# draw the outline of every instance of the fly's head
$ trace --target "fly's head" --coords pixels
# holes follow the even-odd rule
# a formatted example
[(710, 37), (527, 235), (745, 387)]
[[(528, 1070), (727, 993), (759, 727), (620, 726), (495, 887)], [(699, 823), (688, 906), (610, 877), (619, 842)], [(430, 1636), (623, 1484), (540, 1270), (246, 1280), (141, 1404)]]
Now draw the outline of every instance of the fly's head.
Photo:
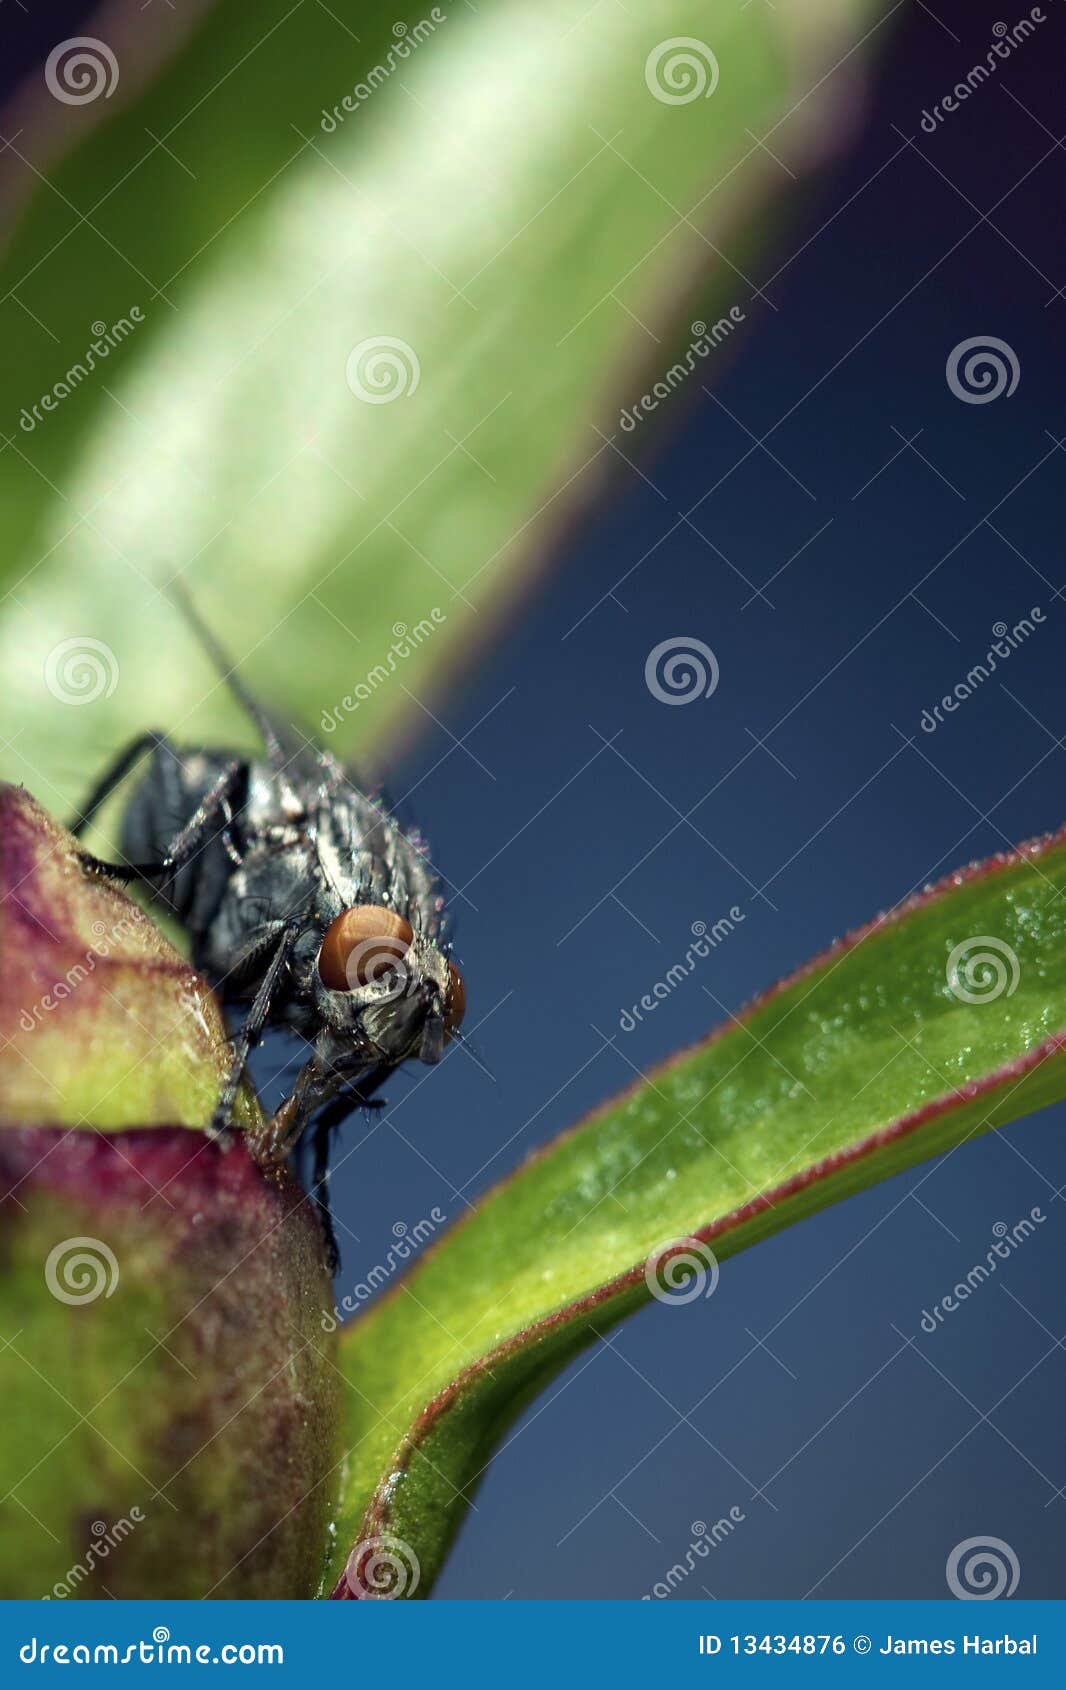
[(333, 786), (318, 810), (314, 830), (315, 890), (309, 926), (297, 944), (298, 993), (312, 1013), (318, 1064), (325, 1087), (366, 1068), (391, 1068), (414, 1058), (436, 1064), (462, 1021), (465, 1005), (464, 984), (444, 942), (441, 886), (419, 836), (404, 832), (384, 807), (344, 780)]
[(315, 996), (320, 1017), (347, 1059), (394, 1066), (415, 1057), (431, 1064), (440, 1060), (448, 1039), (457, 1031), (465, 1011), (465, 989), (460, 972), (435, 941), (402, 914), (388, 906), (362, 903), (340, 911), (325, 929), (316, 960)]

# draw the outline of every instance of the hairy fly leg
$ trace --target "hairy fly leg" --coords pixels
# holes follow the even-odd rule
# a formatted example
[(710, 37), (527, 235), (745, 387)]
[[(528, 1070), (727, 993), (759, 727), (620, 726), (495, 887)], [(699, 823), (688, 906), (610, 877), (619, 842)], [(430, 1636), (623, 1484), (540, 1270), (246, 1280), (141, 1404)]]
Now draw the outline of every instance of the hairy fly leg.
[(166, 736), (157, 730), (149, 730), (133, 739), (119, 752), (97, 780), (78, 813), (71, 821), (70, 831), (79, 838), (92, 822), (103, 805), (146, 751), (151, 750), (156, 753), (169, 746)]
[(322, 1227), (329, 1271), (332, 1276), (340, 1266), (340, 1257), (329, 1194), (331, 1129), (328, 1123), (320, 1119), (315, 1125), (313, 1135), (313, 1165), (311, 1183), (311, 1194), (317, 1210)]
[[(246, 784), (247, 766), (245, 760), (234, 758), (225, 765), (208, 791), (171, 840), (160, 860), (116, 863), (103, 860), (88, 852), (80, 853), (82, 862), (93, 871), (123, 882), (142, 880), (154, 882), (157, 895), (167, 899), (166, 887), (203, 847), (225, 833), (233, 818), (234, 801), (240, 797)], [(220, 828), (214, 825), (220, 814), (222, 819)]]
[(315, 1116), (305, 1135), (304, 1123), (293, 1119), (284, 1104), (274, 1122), (284, 1115), (285, 1121), (275, 1142), (273, 1156), (268, 1156), (267, 1165), (276, 1165), (283, 1155), (299, 1149), (308, 1135), (312, 1144), (312, 1165), (309, 1191), (321, 1222), (330, 1274), (335, 1273), (342, 1263), (337, 1242), (329, 1187), (330, 1173), (330, 1157), (334, 1136), (356, 1110), (377, 1111), (386, 1108), (386, 1099), (369, 1095), (391, 1070), (382, 1067), (379, 1072), (369, 1074), (361, 1085), (346, 1088)]
[[(209, 1136), (222, 1137), (231, 1125), (233, 1107), (249, 1053), (261, 1035), (269, 1017), (273, 999), (290, 951), (299, 931), (298, 923), (282, 924), (279, 938), (269, 964), (259, 984), (245, 1020), (232, 1042), (232, 1060), (230, 1070), (220, 1092), (209, 1129)], [(278, 930), (275, 926), (264, 938), (263, 949), (267, 950), (270, 940), (277, 938)]]

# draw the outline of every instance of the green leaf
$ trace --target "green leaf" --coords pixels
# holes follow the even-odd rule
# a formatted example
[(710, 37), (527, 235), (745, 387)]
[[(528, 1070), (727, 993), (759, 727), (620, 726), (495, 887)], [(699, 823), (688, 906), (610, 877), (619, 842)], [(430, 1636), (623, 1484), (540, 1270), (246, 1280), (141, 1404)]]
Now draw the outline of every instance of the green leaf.
[(538, 1153), (427, 1253), (403, 1281), (341, 1336), (342, 1366), (348, 1381), (348, 1478), (332, 1572), (340, 1596), (376, 1593), (424, 1596), (500, 1431), (548, 1376), (609, 1325), (650, 1298), (713, 1290), (718, 1260), (840, 1198), (1066, 1094), (1066, 836), (1064, 832), (953, 876), (839, 943), (722, 1028)]
[[(651, 21), (639, 6), (588, 6), (585, 0), (502, 0), (416, 12), (404, 39), (391, 4), (293, 6), (290, 0), (219, 0), (145, 89), (128, 42), (114, 41), (122, 78), (113, 100), (55, 109), (72, 153), (34, 179), (36, 136), (25, 139), (27, 201), (0, 263), (0, 326), (6, 358), (0, 583), (9, 594), (0, 642), (15, 766), (50, 805), (77, 796), (89, 770), (134, 729), (158, 725), (190, 740), (249, 733), (156, 586), (179, 570), (256, 687), (284, 714), (333, 727), (335, 747), (381, 755), (385, 733), (416, 718), (428, 682), (471, 658), (565, 516), (616, 460), (605, 437), (691, 340), (689, 320), (757, 314), (748, 261), (771, 199), (795, 185), (767, 150), (800, 165), (821, 148), (882, 0), (779, 0), (776, 6), (661, 0)], [(376, 404), (373, 362), (346, 376), (353, 347), (398, 340), (400, 397)], [(664, 48), (698, 22), (701, 36), (689, 84)], [(719, 346), (688, 383), (693, 392), (728, 352)], [(676, 419), (684, 393), (662, 404)]]

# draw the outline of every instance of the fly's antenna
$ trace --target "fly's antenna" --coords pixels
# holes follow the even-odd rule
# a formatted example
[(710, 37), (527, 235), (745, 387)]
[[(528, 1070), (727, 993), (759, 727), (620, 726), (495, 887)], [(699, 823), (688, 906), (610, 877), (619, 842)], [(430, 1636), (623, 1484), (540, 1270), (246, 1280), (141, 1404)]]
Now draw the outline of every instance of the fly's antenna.
[(165, 591), (184, 618), (233, 696), (255, 724), (261, 736), (271, 762), (275, 768), (282, 768), (288, 760), (277, 733), (265, 712), (244, 685), (230, 656), (200, 615), (180, 578), (176, 576), (167, 584)]

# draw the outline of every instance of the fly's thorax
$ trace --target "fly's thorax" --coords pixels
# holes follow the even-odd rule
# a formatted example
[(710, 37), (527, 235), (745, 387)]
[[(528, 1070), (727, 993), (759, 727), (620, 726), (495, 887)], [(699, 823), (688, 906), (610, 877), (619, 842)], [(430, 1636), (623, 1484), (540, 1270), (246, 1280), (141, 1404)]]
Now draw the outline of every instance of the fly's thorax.
[(433, 938), (440, 938), (442, 900), (439, 882), (420, 839), (407, 835), (383, 805), (348, 784), (330, 796), (329, 804), (319, 808), (314, 827), (315, 846), (322, 878), (323, 914), (332, 900), (336, 910), (366, 904), (391, 908), (407, 916), (413, 928)]
[(315, 791), (304, 781), (291, 778), (271, 768), (268, 763), (256, 760), (249, 765), (248, 792), (244, 810), (244, 822), (250, 836), (265, 835), (276, 829), (299, 829), (305, 826), (316, 797)]

